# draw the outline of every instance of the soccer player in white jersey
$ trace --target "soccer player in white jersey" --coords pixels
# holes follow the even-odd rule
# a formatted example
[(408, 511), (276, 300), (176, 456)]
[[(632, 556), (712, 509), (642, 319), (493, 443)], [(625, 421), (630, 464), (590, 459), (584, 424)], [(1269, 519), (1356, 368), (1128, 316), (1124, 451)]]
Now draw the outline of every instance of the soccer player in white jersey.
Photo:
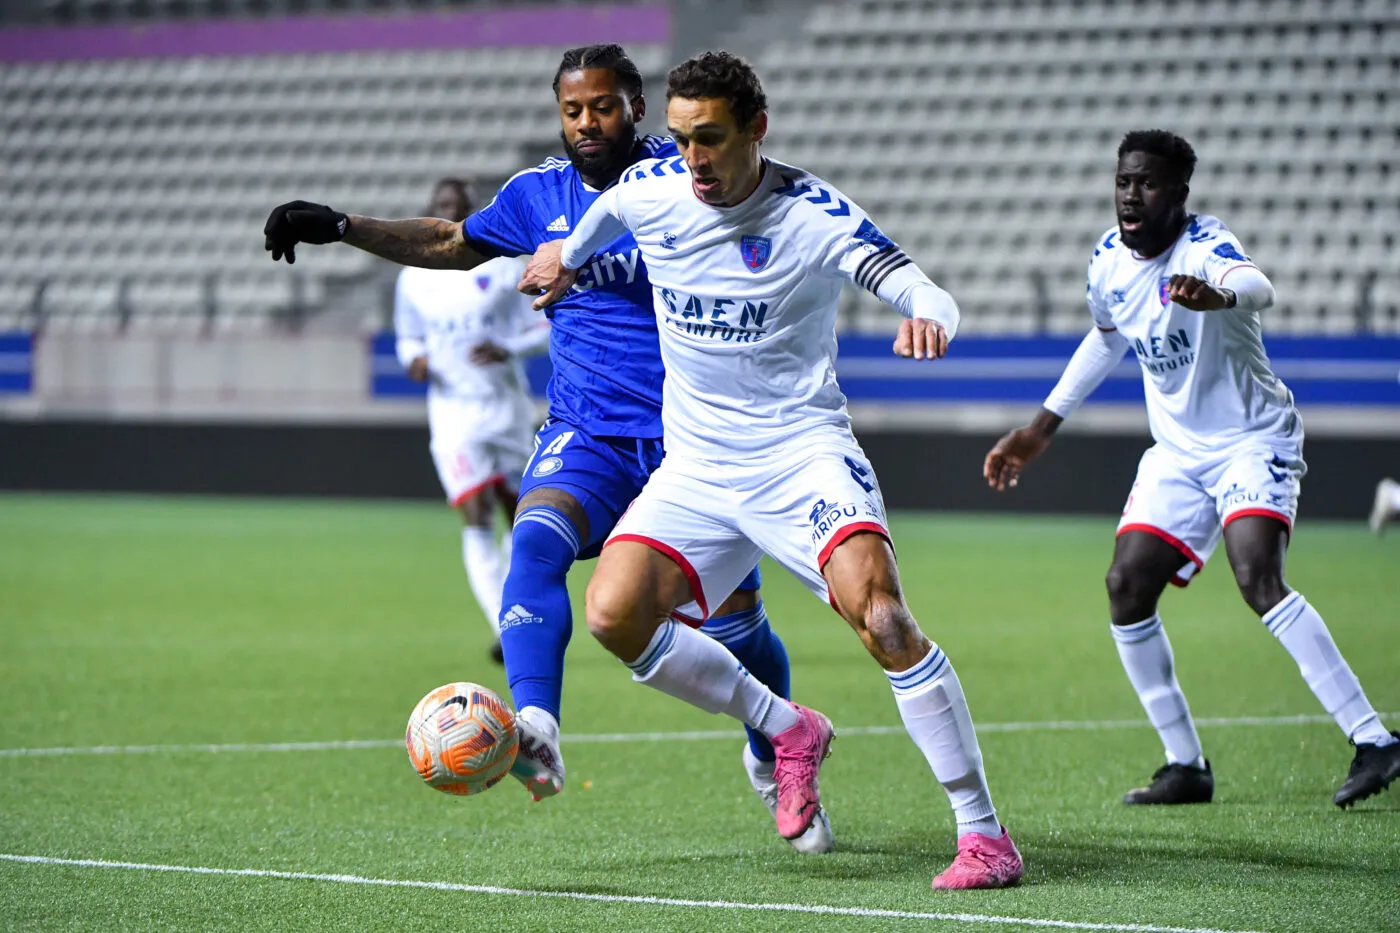
[[(501, 511), (508, 526), (513, 519), (518, 481), (533, 451), (534, 410), (520, 357), (544, 351), (549, 341), (549, 323), (534, 312), (516, 289), (524, 264), (513, 258), (496, 258), (465, 271), (407, 267), (398, 275), (394, 316), (397, 356), (412, 380), (427, 383), (431, 454), (447, 499), (463, 515), (462, 554), (470, 586), (493, 630), (498, 630), (503, 584), (509, 568), (508, 539), (497, 540), (493, 513)], [(460, 223), (472, 212), (467, 187), (461, 179), (445, 178), (435, 185), (429, 215)], [(498, 664), (502, 659), (498, 638), (491, 652)]]
[(632, 670), (634, 679), (714, 713), (722, 712), (815, 750), (807, 764), (779, 771), (778, 831), (789, 839), (803, 832), (818, 809), (817, 770), (833, 732), (824, 715), (754, 691), (753, 681), (725, 648), (672, 617), (698, 622), (737, 585), (762, 552), (776, 559), (847, 620), (887, 674), (905, 725), (950, 798), (958, 826), (958, 858), (932, 882), (935, 888), (993, 888), (1016, 883), (1023, 861), (993, 808), (967, 703), (950, 661), (920, 630), (903, 599), (878, 482), (857, 441), (835, 375), (837, 301), (844, 281), (852, 281), (892, 303), (905, 315), (895, 351), (921, 360), (942, 357), (959, 321), (958, 307), (842, 193), (800, 169), (763, 158), (759, 149), (767, 128), (766, 99), (749, 64), (724, 52), (707, 52), (683, 63), (669, 73), (667, 120), (681, 156), (640, 162), (597, 200), (565, 241), (546, 244), (536, 253), (520, 286), (543, 306), (566, 291), (599, 246), (631, 230), (641, 251), (653, 287), (666, 375), (662, 401), (667, 454), (604, 548), (586, 597), (589, 631)]
[(1183, 586), (1201, 569), (1222, 537), (1241, 595), (1297, 663), (1308, 686), (1357, 748), (1349, 774), (1333, 799), (1342, 808), (1382, 790), (1400, 774), (1400, 741), (1385, 730), (1317, 611), (1284, 581), (1284, 565), (1303, 475), (1303, 428), (1290, 391), (1272, 372), (1261, 338), (1260, 313), (1274, 302), (1274, 288), (1220, 219), (1187, 213), (1188, 184), (1197, 158), (1187, 141), (1162, 130), (1127, 133), (1118, 150), (1115, 200), (1118, 223), (1099, 238), (1088, 268), (1088, 306), (1094, 324), (1033, 423), (1004, 435), (985, 458), (984, 475), (996, 490), (1014, 486), (1027, 463), (1044, 452), (1058, 426), (1132, 349), (1141, 364), (1154, 446), (1145, 452), (1121, 519), (1107, 583), (1113, 634), (1125, 670), (1165, 748), (1167, 761), (1148, 785), (1124, 796), (1127, 804), (1179, 804), (1211, 801), (1214, 781), (1174, 669), (1173, 654), (1156, 605), (1168, 582)]

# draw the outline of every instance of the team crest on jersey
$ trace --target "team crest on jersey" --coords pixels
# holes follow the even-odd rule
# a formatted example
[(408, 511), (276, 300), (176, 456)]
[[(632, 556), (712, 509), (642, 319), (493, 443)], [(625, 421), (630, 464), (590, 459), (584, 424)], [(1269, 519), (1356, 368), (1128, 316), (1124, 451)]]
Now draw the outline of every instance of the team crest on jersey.
[(1159, 294), (1162, 305), (1165, 307), (1171, 303), (1170, 294), (1170, 276), (1161, 276), (1159, 283)]
[(746, 235), (741, 238), (739, 246), (742, 258), (746, 266), (753, 272), (760, 272), (767, 264), (772, 252), (772, 242), (768, 237)]
[(491, 280), (489, 276), (478, 276), (476, 279), (476, 283), (479, 289), (483, 291), (488, 290)]

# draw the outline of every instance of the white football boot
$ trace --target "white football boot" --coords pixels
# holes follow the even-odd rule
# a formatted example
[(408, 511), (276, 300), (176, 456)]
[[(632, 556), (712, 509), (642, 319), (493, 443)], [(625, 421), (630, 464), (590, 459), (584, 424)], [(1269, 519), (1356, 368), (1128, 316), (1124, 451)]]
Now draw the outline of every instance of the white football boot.
[(1387, 525), (1400, 515), (1400, 483), (1388, 478), (1380, 481), (1375, 490), (1373, 505), (1369, 519), (1370, 530), (1378, 535), (1383, 533)]
[[(774, 761), (765, 762), (758, 760), (746, 742), (743, 748), (743, 763), (752, 786), (775, 820), (778, 802), (778, 786), (774, 776)], [(821, 806), (811, 825), (801, 836), (788, 840), (794, 849), (805, 854), (823, 854), (833, 851), (835, 845), (829, 818), (825, 810)]]
[(536, 802), (560, 793), (564, 787), (565, 769), (559, 746), (559, 724), (551, 714), (537, 707), (525, 707), (517, 714), (516, 725), (519, 747), (516, 759), (509, 773), (523, 784)]

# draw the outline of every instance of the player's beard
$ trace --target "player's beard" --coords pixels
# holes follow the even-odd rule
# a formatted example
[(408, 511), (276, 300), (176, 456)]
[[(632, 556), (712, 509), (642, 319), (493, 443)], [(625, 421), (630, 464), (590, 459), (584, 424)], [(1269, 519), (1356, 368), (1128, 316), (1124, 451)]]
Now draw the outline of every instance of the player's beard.
[(1136, 214), (1143, 221), (1138, 230), (1130, 234), (1122, 231), (1120, 218), (1120, 238), (1125, 246), (1142, 256), (1151, 258), (1159, 255), (1172, 245), (1182, 233), (1188, 220), (1188, 216), (1184, 209), (1178, 210), (1171, 210), (1153, 217), (1144, 217), (1140, 211)]
[(637, 136), (634, 131), (624, 138), (616, 140), (601, 138), (597, 141), (605, 143), (605, 148), (595, 155), (583, 155), (572, 145), (561, 131), (560, 137), (565, 151), (571, 163), (583, 178), (598, 187), (606, 187), (618, 179), (626, 168), (636, 161)]

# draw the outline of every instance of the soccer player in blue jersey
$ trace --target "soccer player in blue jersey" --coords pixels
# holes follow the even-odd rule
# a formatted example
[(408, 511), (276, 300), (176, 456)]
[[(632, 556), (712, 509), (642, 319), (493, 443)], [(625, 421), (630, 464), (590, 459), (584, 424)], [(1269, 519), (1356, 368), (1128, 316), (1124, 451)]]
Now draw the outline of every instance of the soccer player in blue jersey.
[[(664, 376), (651, 288), (634, 239), (627, 233), (596, 253), (570, 294), (550, 308), (552, 377), (548, 390), (550, 411), (521, 484), (509, 572), (502, 595), (501, 646), (521, 729), (521, 750), (514, 773), (538, 800), (562, 791), (565, 771), (559, 752), (559, 724), (564, 658), (573, 623), (565, 576), (575, 560), (592, 558), (662, 458), (661, 391)], [(402, 264), (432, 268), (468, 269), (491, 257), (532, 254), (541, 243), (566, 237), (596, 198), (638, 160), (677, 155), (671, 139), (636, 134), (646, 110), (640, 73), (619, 45), (596, 45), (566, 51), (554, 78), (566, 159), (552, 158), (511, 178), (484, 209), (460, 224), (429, 218), (385, 221), (336, 211), (300, 200), (276, 207), (264, 228), (272, 258), (294, 261), (296, 244), (341, 241)], [(789, 663), (783, 643), (768, 625), (756, 569), (700, 628), (725, 646), (754, 677), (782, 699), (789, 695)], [(767, 712), (751, 716), (743, 759), (754, 789), (776, 815), (784, 767), (793, 744), (763, 722)], [(833, 848), (829, 820), (821, 810), (808, 831), (790, 842), (801, 852), (825, 852)], [(772, 704), (772, 719), (791, 706), (780, 701)]]

